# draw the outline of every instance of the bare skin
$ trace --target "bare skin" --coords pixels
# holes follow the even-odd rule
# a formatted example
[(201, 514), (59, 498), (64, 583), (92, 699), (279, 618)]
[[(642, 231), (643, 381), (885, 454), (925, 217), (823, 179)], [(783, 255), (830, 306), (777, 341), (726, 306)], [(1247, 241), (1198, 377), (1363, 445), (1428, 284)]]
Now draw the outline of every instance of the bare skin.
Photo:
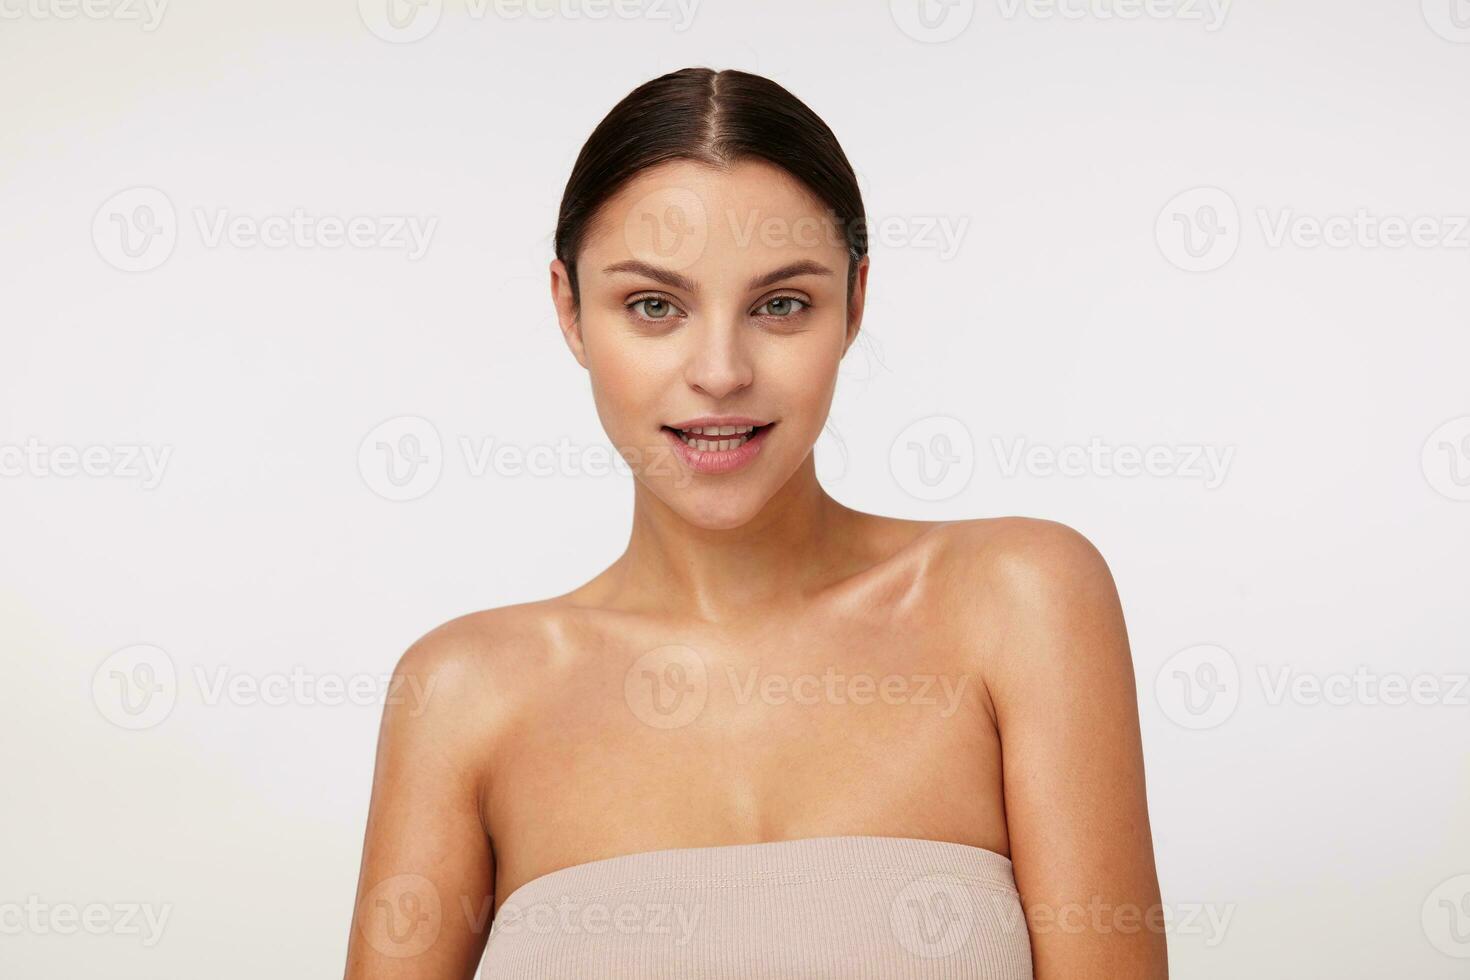
[[(741, 163), (726, 172), (682, 161), (647, 172), (603, 208), (601, 228), (578, 258), (582, 307), (573, 304), (565, 266), (552, 263), (553, 296), (569, 347), (591, 376), (600, 415), (615, 444), (659, 451), (664, 423), (724, 411), (778, 420), (755, 464), (735, 474), (638, 473), (629, 548), (593, 581), (553, 599), (473, 613), (445, 624), (415, 643), (396, 668), (407, 689), (429, 693), (385, 708), (346, 978), (472, 977), (493, 914), (519, 886), (557, 869), (634, 852), (839, 835), (911, 837), (972, 844), (1010, 857), (1029, 926), (1037, 978), (1166, 978), (1167, 971), (1131, 660), (1117, 592), (1101, 555), (1077, 532), (1050, 522), (1013, 518), (948, 522), (905, 521), (858, 512), (831, 499), (817, 482), (810, 449), (829, 408), (836, 367), (861, 323), (868, 261), (848, 302), (841, 244), (750, 241), (724, 233), (715, 217), (697, 254), (680, 265), (694, 291), (603, 268), (669, 253), (639, 238), (638, 210), (652, 197), (695, 189), (711, 215), (753, 203), (788, 222), (823, 219), (820, 205), (767, 164)], [(675, 328), (625, 319), (624, 302), (658, 292), (683, 313)], [(778, 292), (811, 302), (800, 328), (749, 312)], [(697, 707), (671, 722), (652, 699), (666, 680), (698, 695)], [(748, 292), (750, 278), (809, 257), (840, 274), (805, 273)], [(425, 927), (410, 936), (383, 908), (421, 917)]]

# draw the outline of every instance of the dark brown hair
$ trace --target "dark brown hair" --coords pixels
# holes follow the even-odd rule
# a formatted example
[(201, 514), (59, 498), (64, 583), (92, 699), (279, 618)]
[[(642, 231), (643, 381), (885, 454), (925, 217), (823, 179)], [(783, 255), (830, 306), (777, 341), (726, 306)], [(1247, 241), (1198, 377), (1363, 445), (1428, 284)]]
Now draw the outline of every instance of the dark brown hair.
[(689, 67), (657, 77), (637, 87), (612, 108), (587, 139), (573, 167), (562, 198), (555, 235), (555, 254), (567, 267), (575, 307), (580, 305), (575, 259), (597, 210), (638, 172), (671, 160), (684, 159), (725, 167), (743, 158), (760, 158), (788, 172), (828, 206), (847, 243), (850, 256), (847, 286), (850, 301), (860, 259), (867, 254), (866, 216), (854, 171), (831, 129), (813, 111), (783, 87), (765, 77), (736, 70)]

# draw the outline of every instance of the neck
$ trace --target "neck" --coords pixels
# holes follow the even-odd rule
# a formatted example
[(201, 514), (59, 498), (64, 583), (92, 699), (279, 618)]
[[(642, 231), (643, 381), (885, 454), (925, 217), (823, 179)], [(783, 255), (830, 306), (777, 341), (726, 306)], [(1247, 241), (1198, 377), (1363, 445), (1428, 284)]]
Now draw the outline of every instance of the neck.
[(728, 622), (754, 609), (789, 603), (820, 588), (846, 571), (853, 535), (847, 533), (860, 515), (827, 495), (815, 476), (813, 455), (809, 454), (796, 472), (756, 516), (738, 528), (713, 530), (692, 525), (640, 484), (635, 483), (634, 519), (629, 545), (614, 569), (622, 601), (641, 607), (681, 612), (712, 622)]

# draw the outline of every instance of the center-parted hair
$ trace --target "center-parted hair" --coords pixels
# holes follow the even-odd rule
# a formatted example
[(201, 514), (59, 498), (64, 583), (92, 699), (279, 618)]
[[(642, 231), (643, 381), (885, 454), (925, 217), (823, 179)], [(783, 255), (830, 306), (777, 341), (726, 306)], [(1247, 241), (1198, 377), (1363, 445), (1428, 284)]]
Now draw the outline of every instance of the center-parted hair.
[(847, 286), (850, 301), (860, 259), (867, 254), (866, 218), (856, 176), (835, 135), (819, 116), (783, 87), (765, 77), (736, 70), (690, 67), (660, 76), (637, 87), (612, 108), (587, 139), (573, 167), (561, 201), (555, 236), (555, 255), (566, 264), (575, 307), (580, 307), (576, 257), (598, 209), (640, 171), (672, 160), (690, 160), (725, 168), (742, 159), (761, 159), (788, 172), (829, 208), (848, 245), (849, 258)]

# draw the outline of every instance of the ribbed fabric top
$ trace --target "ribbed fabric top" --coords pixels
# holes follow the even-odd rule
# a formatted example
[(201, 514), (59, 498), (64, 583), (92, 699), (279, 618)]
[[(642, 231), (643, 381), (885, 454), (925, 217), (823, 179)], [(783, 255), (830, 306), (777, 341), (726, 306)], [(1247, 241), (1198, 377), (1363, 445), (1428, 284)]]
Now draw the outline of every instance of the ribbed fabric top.
[(601, 859), (550, 872), (517, 888), (496, 912), (485, 955), (483, 976), (491, 980), (776, 978), (884, 978), (888, 980), (1020, 980), (1033, 977), (1029, 937), (1008, 857), (966, 844), (899, 837), (831, 836), (762, 843), (659, 850)]

